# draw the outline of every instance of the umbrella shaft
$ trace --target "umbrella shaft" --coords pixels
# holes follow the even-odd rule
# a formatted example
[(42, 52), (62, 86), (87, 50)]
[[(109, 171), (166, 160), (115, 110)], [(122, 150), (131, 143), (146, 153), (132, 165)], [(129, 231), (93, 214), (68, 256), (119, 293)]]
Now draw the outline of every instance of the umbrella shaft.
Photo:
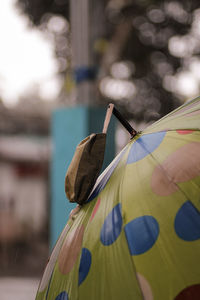
[(129, 123), (124, 118), (116, 108), (114, 106), (113, 111), (113, 113), (115, 116), (127, 130), (131, 135), (131, 137), (134, 137), (137, 133)]

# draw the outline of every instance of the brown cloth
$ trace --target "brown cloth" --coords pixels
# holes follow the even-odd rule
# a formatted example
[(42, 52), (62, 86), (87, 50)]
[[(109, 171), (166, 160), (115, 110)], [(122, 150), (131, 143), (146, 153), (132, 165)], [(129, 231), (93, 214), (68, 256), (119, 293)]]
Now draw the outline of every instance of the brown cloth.
[(70, 202), (75, 202), (79, 204), (83, 204), (87, 199), (98, 177), (101, 170), (104, 158), (105, 147), (106, 143), (106, 133), (99, 133), (97, 134), (92, 134), (79, 143), (77, 147), (74, 155), (70, 165), (67, 171), (65, 179), (65, 191), (68, 198)]

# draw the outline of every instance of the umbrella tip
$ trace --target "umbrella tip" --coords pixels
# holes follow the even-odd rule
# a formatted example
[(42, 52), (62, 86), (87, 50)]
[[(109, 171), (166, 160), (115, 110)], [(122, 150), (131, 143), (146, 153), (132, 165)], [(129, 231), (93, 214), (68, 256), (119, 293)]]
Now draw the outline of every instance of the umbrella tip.
[(131, 134), (130, 132), (131, 136), (131, 139), (135, 137), (136, 136), (138, 132), (134, 129), (133, 130)]

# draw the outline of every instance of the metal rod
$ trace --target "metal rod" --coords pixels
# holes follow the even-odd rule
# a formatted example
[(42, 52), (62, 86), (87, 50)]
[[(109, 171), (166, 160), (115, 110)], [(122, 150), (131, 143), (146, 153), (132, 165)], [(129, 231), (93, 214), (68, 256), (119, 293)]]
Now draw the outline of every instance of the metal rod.
[(120, 122), (127, 130), (130, 134), (132, 139), (137, 133), (136, 131), (128, 122), (114, 106), (112, 113), (113, 111), (113, 113), (115, 116)]

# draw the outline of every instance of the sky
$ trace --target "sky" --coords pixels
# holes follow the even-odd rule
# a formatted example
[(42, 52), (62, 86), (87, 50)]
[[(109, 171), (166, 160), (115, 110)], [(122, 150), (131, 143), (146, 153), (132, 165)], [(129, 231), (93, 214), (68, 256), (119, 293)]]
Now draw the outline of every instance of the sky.
[(59, 83), (58, 78), (56, 75), (58, 69), (57, 62), (54, 56), (54, 52), (53, 45), (47, 40), (42, 32), (34, 28), (28, 26), (29, 22), (28, 17), (21, 14), (14, 6), (15, 0), (1, 0), (0, 19), (0, 38), (1, 42), (0, 53), (0, 97), (6, 106), (11, 106), (15, 105), (20, 97), (25, 97), (28, 92), (35, 87), (37, 87), (40, 97), (45, 100), (54, 100), (59, 90)]

